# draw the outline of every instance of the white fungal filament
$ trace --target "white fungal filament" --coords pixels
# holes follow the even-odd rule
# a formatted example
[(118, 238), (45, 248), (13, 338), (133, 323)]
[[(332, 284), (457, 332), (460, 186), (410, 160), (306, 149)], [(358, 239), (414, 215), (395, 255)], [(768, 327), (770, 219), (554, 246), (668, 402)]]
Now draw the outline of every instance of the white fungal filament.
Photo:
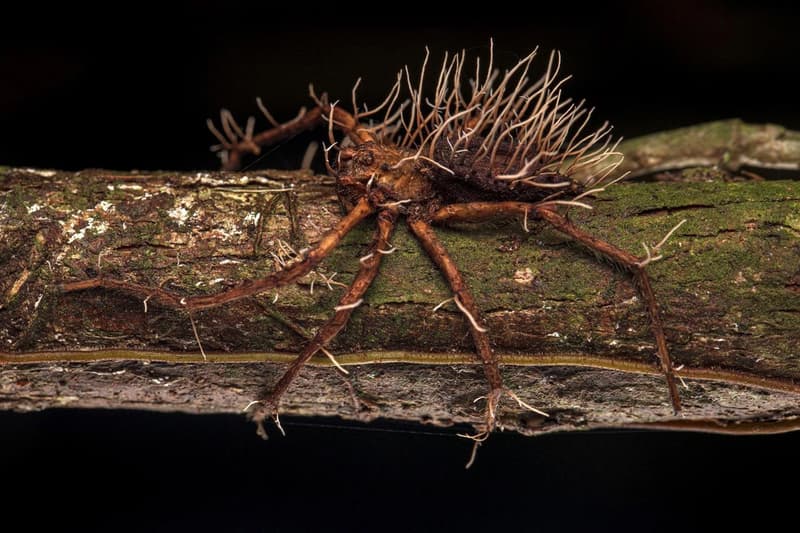
[(190, 323), (197, 343), (202, 356), (204, 361), (207, 361), (207, 357), (199, 337), (195, 322), (191, 314), (189, 314)]
[(663, 255), (659, 254), (654, 256), (652, 252), (658, 253), (660, 249), (668, 240), (688, 219), (683, 219), (670, 230), (662, 239), (662, 240), (650, 249), (644, 241), (642, 245), (645, 250), (645, 259), (637, 263), (637, 266), (644, 267), (650, 263), (659, 260), (663, 258)]
[(549, 414), (534, 407), (525, 402), (512, 391), (507, 389), (504, 391), (513, 399), (517, 402), (519, 406), (524, 408), (530, 411), (541, 415), (545, 417), (549, 417)]
[(471, 324), (474, 329), (480, 332), (484, 333), (488, 331), (487, 329), (480, 326), (472, 315), (461, 302), (458, 296), (454, 296), (453, 299), (460, 311), (467, 317)]
[(282, 436), (286, 437), (286, 434), (280, 422), (279, 415), (276, 411), (272, 417), (274, 423), (280, 432)]
[(590, 210), (594, 208), (586, 203), (581, 202), (565, 200), (552, 200), (550, 201), (542, 202), (538, 204), (539, 206), (556, 205), (563, 205), (573, 207), (578, 207)]
[[(605, 179), (622, 161), (611, 135), (611, 126), (606, 122), (596, 129), (587, 128), (594, 110), (584, 107), (584, 101), (576, 102), (563, 96), (562, 87), (569, 77), (560, 75), (561, 57), (558, 52), (551, 53), (543, 75), (538, 80), (529, 77), (538, 48), (502, 74), (495, 66), (491, 42), (488, 64), (483, 68), (479, 59), (475, 61), (474, 78), (463, 84), (467, 53), (446, 54), (437, 74), (432, 92), (423, 92), (430, 56), (427, 48), (421, 71), (414, 77), (407, 66), (398, 72), (397, 80), (379, 107), (385, 110), (384, 122), (369, 129), (374, 133), (380, 133), (381, 140), (415, 151), (414, 155), (399, 159), (395, 168), (410, 160), (424, 160), (452, 174), (446, 155), (441, 155), (442, 142), (448, 147), (450, 160), (466, 149), (471, 152), (471, 165), (487, 159), (494, 179), (523, 183), (531, 187), (566, 188), (572, 184), (571, 178), (552, 183), (540, 182), (536, 177), (546, 174), (568, 178), (579, 171), (590, 172), (582, 183), (589, 188)], [(399, 95), (405, 91), (409, 99), (403, 102)]]
[(454, 300), (453, 296), (441, 302), (434, 307), (433, 310), (434, 313), (440, 309), (442, 307), (448, 303)]
[(320, 351), (322, 351), (329, 359), (336, 368), (345, 374), (350, 374), (336, 359), (330, 351), (323, 347), (320, 347)]
[(363, 299), (359, 299), (353, 303), (336, 306), (335, 305), (334, 309), (336, 312), (346, 310), (357, 308), (359, 306), (363, 303)]
[(687, 219), (682, 219), (679, 223), (674, 226), (664, 237), (664, 238), (653, 248), (657, 250), (661, 248), (674, 233), (678, 229), (685, 223), (687, 222)]
[(254, 405), (258, 404), (262, 404), (263, 406), (263, 402), (259, 400), (253, 400), (255, 401), (250, 401), (242, 410), (242, 412), (246, 412)]
[(401, 200), (392, 202), (382, 203), (378, 205), (381, 207), (392, 207), (400, 205), (407, 204), (413, 202), (413, 200), (409, 199), (403, 199), (405, 200)]

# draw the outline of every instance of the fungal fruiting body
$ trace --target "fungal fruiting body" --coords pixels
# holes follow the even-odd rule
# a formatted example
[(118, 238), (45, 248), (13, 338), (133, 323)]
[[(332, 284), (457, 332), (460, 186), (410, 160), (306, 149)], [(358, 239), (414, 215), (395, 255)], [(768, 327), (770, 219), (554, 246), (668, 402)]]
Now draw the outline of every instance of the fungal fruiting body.
[(65, 291), (97, 286), (137, 293), (169, 306), (190, 310), (212, 307), (287, 284), (310, 272), (359, 222), (376, 213), (376, 229), (369, 252), (360, 261), (358, 272), (335, 308), (333, 317), (322, 326), (267, 396), (253, 403), (252, 416), (259, 424), (268, 417), (276, 417), (279, 401), (303, 365), (337, 335), (360, 304), (390, 246), (389, 238), (401, 217), (446, 279), (456, 305), (466, 319), (488, 383), (485, 419), (474, 438), (479, 443), (497, 426), (497, 406), (504, 394), (533, 409), (505, 388), (480, 312), (457, 266), (434, 232), (434, 225), (512, 215), (542, 221), (630, 272), (646, 306), (673, 409), (678, 412), (680, 403), (656, 301), (644, 267), (654, 257), (638, 258), (577, 228), (560, 212), (571, 207), (588, 207), (585, 199), (611, 183), (613, 172), (622, 160), (607, 124), (590, 129), (592, 110), (562, 95), (562, 87), (568, 78), (559, 76), (560, 54), (551, 53), (542, 76), (532, 77), (531, 69), (538, 53), (534, 51), (503, 73), (495, 68), (491, 53), (487, 63), (468, 63), (465, 52), (444, 58), (439, 69), (428, 70), (428, 54), (418, 77), (404, 67), (383, 102), (372, 110), (358, 104), (354, 86), (351, 110), (311, 91), (315, 107), (280, 125), (259, 102), (259, 106), (272, 127), (256, 135), (252, 117), (243, 130), (226, 110), (221, 113), (221, 133), (209, 120), (225, 168), (236, 169), (246, 153), (259, 154), (260, 148), (314, 127), (326, 125), (330, 142), (324, 153), (328, 172), (336, 178), (337, 192), (348, 212), (302, 259), (269, 276), (213, 295), (181, 297), (168, 291), (100, 278), (65, 285)]

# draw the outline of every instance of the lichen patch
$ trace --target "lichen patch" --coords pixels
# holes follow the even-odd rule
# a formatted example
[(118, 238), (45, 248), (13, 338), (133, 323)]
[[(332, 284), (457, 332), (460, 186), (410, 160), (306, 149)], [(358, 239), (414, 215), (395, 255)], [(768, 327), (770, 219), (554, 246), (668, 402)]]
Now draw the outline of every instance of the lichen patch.
[(515, 271), (513, 278), (515, 282), (524, 285), (531, 285), (534, 279), (534, 274), (531, 268), (526, 268)]

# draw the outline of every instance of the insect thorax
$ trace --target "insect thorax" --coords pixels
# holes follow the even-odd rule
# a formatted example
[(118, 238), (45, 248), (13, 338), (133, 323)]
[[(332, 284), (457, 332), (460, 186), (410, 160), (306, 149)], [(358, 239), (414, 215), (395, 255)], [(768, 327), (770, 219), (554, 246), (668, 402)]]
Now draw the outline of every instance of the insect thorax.
[(414, 158), (414, 152), (391, 145), (372, 142), (368, 142), (342, 149), (339, 155), (336, 172), (340, 198), (342, 194), (349, 195), (363, 193), (364, 188), (374, 193), (379, 192), (384, 199), (391, 202), (420, 201), (433, 199), (436, 194), (424, 162)]
[(542, 185), (570, 182), (571, 186), (557, 189), (536, 186), (502, 177), (519, 171), (524, 162), (512, 161), (514, 145), (499, 146), (492, 154), (485, 154), (481, 147), (481, 138), (476, 138), (465, 146), (454, 150), (451, 139), (442, 138), (434, 146), (431, 157), (420, 157), (421, 153), (389, 144), (369, 142), (342, 149), (338, 158), (337, 171), (340, 196), (348, 203), (347, 198), (364, 192), (364, 188), (380, 191), (387, 201), (435, 202), (441, 204), (481, 201), (512, 201), (538, 202), (555, 195), (562, 198), (573, 196), (581, 191), (582, 186), (565, 176), (552, 172), (532, 173), (533, 181)]

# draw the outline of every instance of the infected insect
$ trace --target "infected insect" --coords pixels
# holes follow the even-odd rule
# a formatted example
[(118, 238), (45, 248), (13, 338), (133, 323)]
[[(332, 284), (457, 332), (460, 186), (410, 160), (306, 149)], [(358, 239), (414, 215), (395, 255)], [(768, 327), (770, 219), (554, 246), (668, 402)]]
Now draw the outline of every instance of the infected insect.
[[(384, 101), (372, 110), (358, 105), (354, 86), (351, 111), (310, 91), (316, 105), (285, 124), (278, 123), (258, 100), (259, 106), (272, 127), (256, 135), (252, 116), (243, 130), (226, 110), (221, 113), (221, 133), (209, 120), (209, 127), (220, 143), (216, 147), (226, 169), (237, 169), (246, 154), (259, 155), (261, 148), (319, 126), (327, 126), (329, 144), (325, 149), (325, 162), (347, 214), (298, 260), (270, 275), (212, 295), (184, 297), (165, 290), (102, 278), (67, 284), (65, 290), (101, 287), (134, 293), (165, 305), (189, 311), (213, 307), (291, 283), (314, 269), (356, 225), (376, 214), (376, 230), (368, 253), (359, 259), (359, 270), (334, 309), (334, 314), (317, 332), (267, 395), (251, 403), (251, 416), (259, 425), (270, 416), (276, 421), (281, 398), (305, 363), (320, 350), (332, 358), (325, 348), (361, 304), (385, 256), (393, 251), (390, 241), (393, 230), (402, 218), (449, 284), (453, 301), (466, 320), (487, 381), (485, 419), (474, 438), (476, 447), (496, 428), (498, 404), (507, 395), (524, 407), (533, 409), (505, 387), (479, 308), (455, 263), (433, 229), (438, 224), (479, 221), (498, 216), (520, 216), (527, 231), (528, 220), (540, 220), (630, 273), (645, 304), (673, 410), (679, 412), (681, 405), (657, 303), (645, 269), (665, 240), (639, 258), (576, 227), (562, 212), (571, 208), (589, 208), (588, 199), (615, 181), (611, 176), (622, 160), (608, 123), (594, 130), (588, 127), (593, 111), (561, 94), (568, 77), (559, 76), (561, 54), (551, 52), (543, 76), (532, 82), (529, 72), (537, 55), (536, 49), (503, 74), (495, 69), (492, 52), (485, 67), (476, 59), (473, 71), (464, 52), (444, 57), (430, 93), (425, 91), (429, 54), (418, 76), (412, 76), (408, 68), (401, 70)], [(336, 131), (344, 133), (344, 140), (336, 140)], [(473, 78), (464, 83), (469, 68)]]

